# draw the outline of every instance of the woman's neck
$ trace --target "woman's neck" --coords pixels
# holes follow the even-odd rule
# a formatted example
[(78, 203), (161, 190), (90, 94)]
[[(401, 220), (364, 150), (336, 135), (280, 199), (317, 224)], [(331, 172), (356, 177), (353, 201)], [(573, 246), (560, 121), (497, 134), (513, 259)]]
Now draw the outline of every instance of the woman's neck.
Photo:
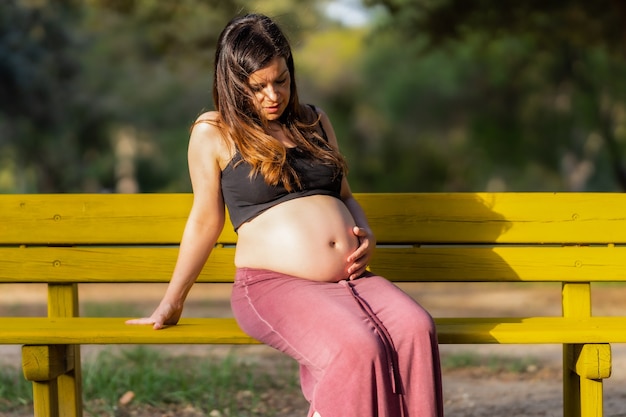
[(267, 133), (273, 137), (285, 146), (288, 147), (293, 147), (296, 145), (291, 138), (291, 135), (289, 135), (287, 130), (283, 124), (279, 122), (275, 121), (269, 121), (267, 129)]

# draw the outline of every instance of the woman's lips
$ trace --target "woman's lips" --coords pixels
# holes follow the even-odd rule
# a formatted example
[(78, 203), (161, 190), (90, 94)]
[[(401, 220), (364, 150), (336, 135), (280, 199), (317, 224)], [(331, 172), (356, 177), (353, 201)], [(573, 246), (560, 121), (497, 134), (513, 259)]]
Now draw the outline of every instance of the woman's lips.
[(280, 105), (276, 105), (272, 106), (269, 106), (265, 107), (265, 110), (269, 113), (277, 113), (280, 109)]

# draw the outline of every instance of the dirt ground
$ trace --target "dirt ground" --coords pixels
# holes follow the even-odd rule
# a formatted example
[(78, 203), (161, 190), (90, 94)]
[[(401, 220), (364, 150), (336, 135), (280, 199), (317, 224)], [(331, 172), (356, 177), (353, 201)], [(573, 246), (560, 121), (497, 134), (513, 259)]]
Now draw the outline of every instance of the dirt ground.
[[(441, 345), (442, 359), (451, 356), (457, 357), (466, 352), (487, 357), (495, 357), (504, 362), (530, 358), (532, 363), (525, 369), (512, 372), (478, 366), (444, 369), (443, 376), (445, 411), (447, 417), (542, 416), (562, 416), (561, 346), (546, 345)], [(544, 284), (517, 284), (510, 286), (503, 284), (475, 284), (408, 284), (402, 286), (436, 317), (453, 316), (507, 316), (560, 315), (560, 287)], [(164, 287), (160, 285), (128, 285), (122, 286), (86, 285), (81, 287), (81, 305), (118, 305), (131, 304), (139, 311), (149, 313), (161, 296)], [(45, 287), (36, 285), (0, 285), (0, 315), (30, 315), (45, 314)], [(626, 345), (612, 345), (613, 367), (612, 377), (604, 381), (604, 417), (626, 417)], [(202, 285), (195, 286), (188, 299), (185, 316), (230, 315), (228, 304), (230, 285)], [(594, 289), (593, 309), (595, 315), (624, 315), (624, 287), (600, 286)], [(281, 412), (273, 417), (304, 417), (308, 407), (300, 395), (287, 396), (279, 392), (269, 392), (262, 395), (263, 400)], [(192, 408), (158, 409), (133, 407), (132, 403), (119, 409), (115, 417), (181, 416), (186, 417), (223, 417), (215, 413), (206, 414)], [(235, 348), (242, 357), (272, 366), (283, 363), (286, 358), (264, 346), (244, 346)], [(210, 352), (214, 354), (231, 351), (233, 347), (211, 346), (167, 346), (172, 353), (195, 353)], [(0, 346), (0, 365), (20, 363), (19, 346)], [(82, 349), (83, 360), (90, 360), (102, 347), (85, 345)], [(4, 414), (0, 413), (0, 417), (24, 417), (29, 415), (27, 410), (21, 413)]]

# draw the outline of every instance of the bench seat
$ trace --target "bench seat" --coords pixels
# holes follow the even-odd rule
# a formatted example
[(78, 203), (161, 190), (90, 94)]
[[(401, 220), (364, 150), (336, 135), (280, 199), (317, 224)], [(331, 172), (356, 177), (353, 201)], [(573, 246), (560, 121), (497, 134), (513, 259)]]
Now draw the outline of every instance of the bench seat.
[[(182, 318), (178, 325), (157, 331), (146, 325), (126, 325), (123, 318), (93, 318), (87, 317), (65, 318), (20, 317), (3, 319), (0, 344), (23, 344), (27, 345), (48, 344), (247, 344), (259, 343), (243, 332), (232, 318)], [(544, 317), (510, 318), (436, 318), (439, 342), (443, 344), (539, 344), (626, 343), (626, 321), (620, 317), (596, 317), (586, 318)]]

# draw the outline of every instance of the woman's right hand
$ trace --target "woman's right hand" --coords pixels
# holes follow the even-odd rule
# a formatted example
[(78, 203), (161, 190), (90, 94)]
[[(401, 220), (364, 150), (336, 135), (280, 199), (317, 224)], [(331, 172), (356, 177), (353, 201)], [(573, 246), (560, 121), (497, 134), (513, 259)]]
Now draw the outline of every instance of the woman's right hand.
[(150, 317), (127, 320), (125, 324), (134, 325), (152, 325), (154, 330), (158, 330), (168, 326), (177, 324), (181, 316), (183, 310), (182, 305), (178, 306), (171, 303), (165, 302), (162, 301)]

